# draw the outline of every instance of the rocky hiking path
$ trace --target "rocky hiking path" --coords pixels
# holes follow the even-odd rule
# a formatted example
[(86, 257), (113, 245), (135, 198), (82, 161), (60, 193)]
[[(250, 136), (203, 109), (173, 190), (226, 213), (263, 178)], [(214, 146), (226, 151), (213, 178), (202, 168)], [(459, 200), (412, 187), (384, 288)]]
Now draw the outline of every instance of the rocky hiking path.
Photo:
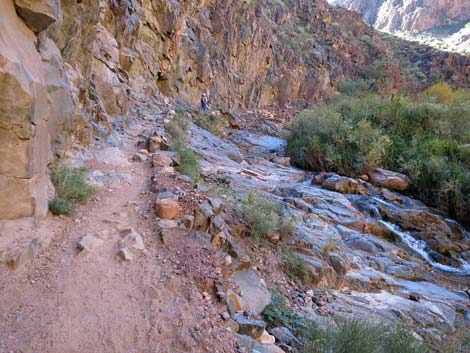
[[(122, 146), (92, 149), (96, 157), (86, 162), (95, 177), (112, 176), (111, 183), (102, 186), (90, 202), (82, 207), (70, 218), (52, 218), (47, 226), (54, 236), (50, 247), (15, 272), (2, 266), (0, 280), (0, 352), (137, 352), (234, 352), (228, 332), (219, 325), (221, 319), (208, 294), (196, 285), (198, 272), (218, 276), (215, 265), (216, 255), (196, 241), (175, 234), (170, 243), (163, 244), (154, 225), (155, 203), (151, 180), (152, 175), (149, 162), (132, 163), (127, 160), (136, 152), (137, 135), (146, 125), (131, 128), (121, 137)], [(128, 252), (117, 254), (122, 246), (127, 246)], [(82, 252), (76, 245), (81, 241), (85, 248)], [(129, 253), (133, 260), (123, 259)], [(146, 121), (147, 127), (154, 122)]]
[[(118, 120), (112, 134), (92, 148), (71, 152), (69, 160), (75, 166), (85, 165), (90, 168), (89, 179), (99, 190), (89, 203), (79, 209), (73, 217), (50, 217), (36, 237), (11, 254), (1, 250), (7, 236), (0, 236), (0, 296), (2, 303), (0, 314), (0, 352), (230, 352), (277, 353), (294, 351), (299, 343), (285, 335), (287, 327), (268, 327), (261, 313), (274, 300), (269, 289), (281, 290), (291, 308), (305, 318), (322, 321), (325, 317), (344, 318), (356, 315), (391, 324), (401, 322), (416, 325), (419, 335), (436, 334), (451, 335), (470, 323), (470, 308), (467, 266), (456, 267), (432, 259), (424, 242), (414, 242), (410, 228), (432, 231), (446, 245), (446, 236), (458, 237), (464, 247), (470, 235), (457, 224), (440, 216), (416, 201), (380, 186), (330, 173), (313, 174), (292, 167), (283, 152), (282, 123), (272, 114), (248, 112), (232, 119), (219, 137), (193, 124), (184, 129), (191, 150), (196, 153), (203, 180), (196, 185), (174, 169), (184, 158), (168, 151), (167, 134), (184, 118), (164, 102), (150, 100), (133, 108), (134, 120), (124, 127)], [(256, 241), (239, 213), (240, 199), (251, 191), (263, 196), (264, 202), (278, 206), (279, 216), (296, 220), (288, 233), (277, 231)], [(297, 281), (286, 273), (286, 259), (302, 259), (309, 280)], [(381, 175), (384, 181), (397, 181), (398, 175)], [(5, 255), (8, 263), (17, 269), (13, 272), (5, 266)], [(460, 259), (464, 265), (466, 252), (462, 251)]]

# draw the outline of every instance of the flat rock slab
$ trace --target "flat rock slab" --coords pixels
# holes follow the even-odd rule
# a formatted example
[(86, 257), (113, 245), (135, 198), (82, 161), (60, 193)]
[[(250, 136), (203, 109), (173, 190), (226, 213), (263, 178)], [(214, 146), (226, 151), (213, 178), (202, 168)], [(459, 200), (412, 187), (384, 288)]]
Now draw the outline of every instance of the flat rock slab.
[(261, 282), (257, 274), (253, 271), (246, 271), (235, 274), (231, 278), (232, 282), (237, 286), (242, 295), (238, 299), (243, 308), (256, 314), (261, 314), (267, 305), (271, 304), (271, 297), (270, 293), (267, 289)]
[(249, 336), (255, 339), (257, 339), (261, 337), (265, 331), (266, 326), (265, 322), (261, 320), (251, 319), (246, 317), (242, 313), (235, 315), (234, 320), (238, 323), (239, 327), (239, 332), (240, 334)]

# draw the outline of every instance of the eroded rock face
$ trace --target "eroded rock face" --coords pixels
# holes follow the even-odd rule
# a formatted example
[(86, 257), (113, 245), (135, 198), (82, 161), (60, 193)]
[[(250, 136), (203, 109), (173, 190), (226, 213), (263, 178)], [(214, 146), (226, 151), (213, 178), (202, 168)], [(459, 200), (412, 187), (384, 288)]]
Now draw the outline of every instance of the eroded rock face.
[(48, 212), (47, 200), (50, 183), (47, 171), (47, 163), (52, 158), (51, 138), (59, 138), (61, 126), (70, 119), (73, 106), (71, 99), (67, 100), (68, 94), (63, 75), (60, 56), (53, 42), (46, 40), (40, 42), (40, 51), (36, 47), (38, 38), (16, 13), (15, 6), (11, 0), (1, 0), (0, 5), (0, 92), (0, 145), (0, 189), (2, 193), (0, 200), (0, 219), (14, 219), (24, 217), (44, 217)]
[(360, 13), (365, 21), (380, 30), (396, 34), (402, 37), (422, 43), (442, 50), (469, 54), (470, 36), (465, 24), (470, 21), (469, 0), (407, 0), (403, 1), (385, 0), (329, 0), (330, 4), (339, 5)]
[(35, 33), (40, 32), (46, 29), (53, 23), (56, 21), (56, 17), (55, 12), (57, 11), (53, 0), (14, 0), (15, 7), (18, 13), (24, 20), (27, 26)]
[(343, 5), (352, 10), (358, 11), (362, 14), (365, 21), (375, 26), (379, 29), (391, 32), (400, 31), (422, 31), (442, 26), (462, 23), (470, 20), (470, 14), (468, 10), (469, 2), (465, 0), (411, 0), (400, 2), (389, 0), (336, 0), (331, 3)]

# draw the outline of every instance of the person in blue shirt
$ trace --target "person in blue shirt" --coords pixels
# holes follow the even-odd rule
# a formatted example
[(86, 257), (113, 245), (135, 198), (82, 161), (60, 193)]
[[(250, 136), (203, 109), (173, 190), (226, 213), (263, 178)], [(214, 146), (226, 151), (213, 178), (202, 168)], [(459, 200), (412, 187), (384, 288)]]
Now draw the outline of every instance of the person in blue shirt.
[(208, 109), (208, 100), (206, 94), (204, 94), (206, 93), (202, 94), (201, 101), (201, 107), (202, 111), (207, 111)]

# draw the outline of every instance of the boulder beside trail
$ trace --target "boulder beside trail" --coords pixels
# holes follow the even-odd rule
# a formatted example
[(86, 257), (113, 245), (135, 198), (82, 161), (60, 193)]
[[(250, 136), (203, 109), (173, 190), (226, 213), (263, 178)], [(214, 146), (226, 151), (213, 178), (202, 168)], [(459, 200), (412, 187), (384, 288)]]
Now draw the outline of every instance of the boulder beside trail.
[(170, 199), (161, 199), (156, 202), (156, 212), (159, 217), (165, 219), (175, 219), (180, 217), (181, 209), (181, 208), (178, 202)]
[(261, 314), (266, 306), (271, 303), (271, 297), (270, 293), (261, 281), (257, 274), (253, 271), (246, 271), (235, 274), (231, 278), (232, 282), (238, 287), (238, 293), (243, 293), (237, 298), (240, 303), (241, 309), (252, 312), (256, 314)]

